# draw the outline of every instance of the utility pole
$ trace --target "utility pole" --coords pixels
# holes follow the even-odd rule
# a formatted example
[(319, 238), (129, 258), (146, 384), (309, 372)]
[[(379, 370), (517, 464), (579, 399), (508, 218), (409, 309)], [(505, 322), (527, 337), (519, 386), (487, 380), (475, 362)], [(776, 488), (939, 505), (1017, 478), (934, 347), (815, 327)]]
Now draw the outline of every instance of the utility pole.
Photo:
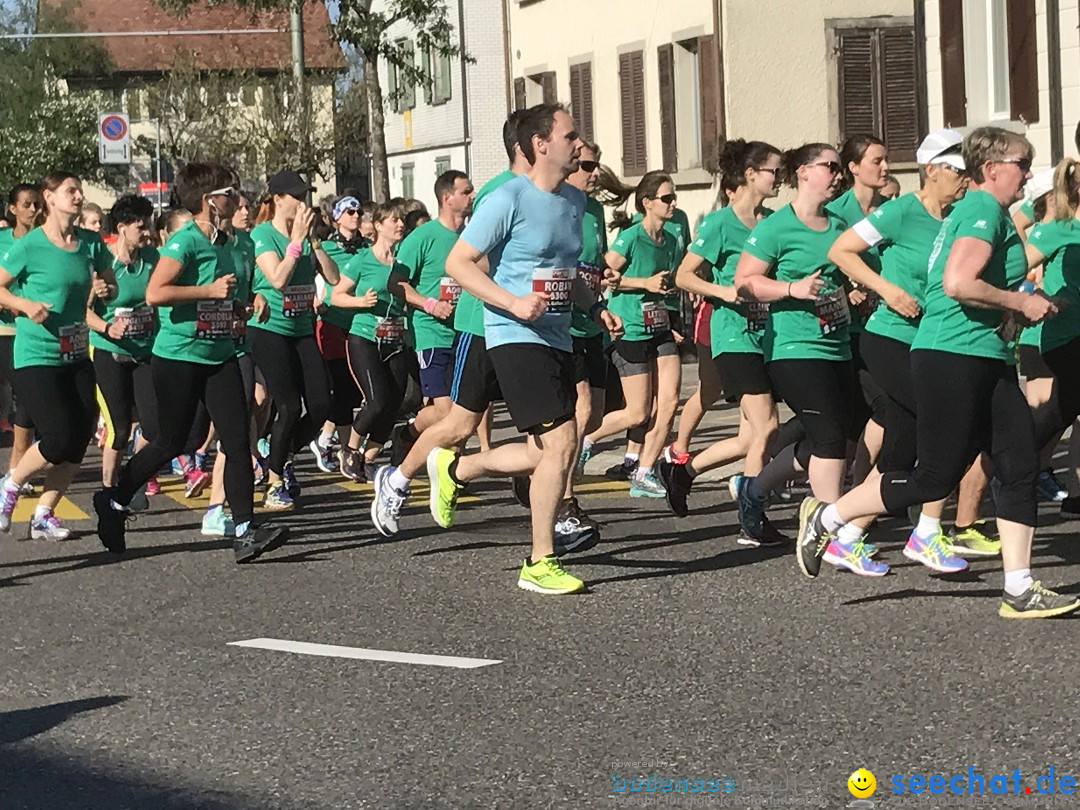
[[(310, 110), (306, 89), (304, 48), (303, 7), (304, 0), (292, 0), (290, 7), (291, 57), (295, 91), (299, 102), (297, 119), (300, 123), (300, 140), (302, 161), (306, 163), (310, 155), (309, 142)], [(298, 167), (310, 182), (310, 171), (304, 171), (310, 167), (302, 166)]]

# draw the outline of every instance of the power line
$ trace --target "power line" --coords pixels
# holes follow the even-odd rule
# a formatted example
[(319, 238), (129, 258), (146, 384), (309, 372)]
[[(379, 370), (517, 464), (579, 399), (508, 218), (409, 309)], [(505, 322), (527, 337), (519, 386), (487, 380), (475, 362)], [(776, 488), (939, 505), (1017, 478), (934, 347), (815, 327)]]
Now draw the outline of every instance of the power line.
[(30, 33), (18, 34), (0, 34), (0, 39), (49, 39), (82, 38), (169, 36), (185, 36), (235, 34), (278, 34), (285, 33), (284, 29), (273, 28), (239, 29), (227, 28), (223, 29), (178, 29), (142, 31), (82, 32)]

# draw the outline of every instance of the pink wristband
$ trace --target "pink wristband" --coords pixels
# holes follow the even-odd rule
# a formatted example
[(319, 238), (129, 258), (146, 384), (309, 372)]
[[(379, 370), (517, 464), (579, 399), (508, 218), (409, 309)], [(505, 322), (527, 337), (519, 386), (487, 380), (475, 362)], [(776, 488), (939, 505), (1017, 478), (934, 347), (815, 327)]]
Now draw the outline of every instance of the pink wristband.
[(432, 314), (434, 310), (438, 303), (438, 300), (432, 297), (428, 297), (423, 306), (424, 311), (428, 314)]
[(302, 244), (298, 242), (290, 242), (287, 247), (286, 252), (287, 257), (295, 259), (299, 258), (302, 254)]

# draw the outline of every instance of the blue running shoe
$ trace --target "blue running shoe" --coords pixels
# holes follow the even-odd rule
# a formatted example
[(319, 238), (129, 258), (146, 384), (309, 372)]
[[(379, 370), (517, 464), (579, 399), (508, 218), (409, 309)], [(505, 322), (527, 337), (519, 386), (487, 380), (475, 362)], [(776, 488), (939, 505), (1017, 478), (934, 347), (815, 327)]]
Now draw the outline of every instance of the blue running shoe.
[(732, 475), (731, 487), (734, 491), (736, 496), (740, 526), (751, 538), (760, 539), (764, 536), (765, 512), (765, 505), (763, 501), (754, 497), (750, 491), (750, 485), (754, 479), (741, 474)]
[(865, 545), (862, 540), (857, 541), (849, 550), (835, 540), (830, 542), (824, 554), (822, 559), (839, 568), (844, 569), (861, 576), (872, 577), (882, 577), (889, 573), (890, 567), (885, 563), (872, 560), (865, 554)]
[(939, 530), (931, 539), (925, 540), (919, 537), (916, 533), (912, 532), (903, 552), (905, 557), (923, 565), (938, 573), (956, 573), (968, 569), (968, 564), (966, 560), (950, 553), (948, 538)]

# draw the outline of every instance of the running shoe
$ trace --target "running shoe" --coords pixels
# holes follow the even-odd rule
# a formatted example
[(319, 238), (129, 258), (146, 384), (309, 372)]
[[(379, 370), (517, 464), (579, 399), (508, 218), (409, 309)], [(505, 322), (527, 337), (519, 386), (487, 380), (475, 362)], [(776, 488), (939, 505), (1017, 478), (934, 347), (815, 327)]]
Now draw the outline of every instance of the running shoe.
[(792, 539), (778, 531), (766, 515), (763, 519), (761, 535), (756, 538), (744, 529), (740, 529), (740, 532), (736, 539), (738, 544), (750, 547), (778, 547), (792, 544)]
[(879, 550), (877, 546), (874, 543), (864, 540), (864, 552), (867, 556), (872, 558), (876, 556)]
[(629, 480), (636, 470), (638, 466), (638, 460), (629, 461), (625, 459), (623, 461), (607, 469), (604, 474), (606, 478), (614, 480)]
[(29, 480), (22, 485), (19, 492), (21, 496), (29, 496), (33, 495), (35, 491), (34, 486)]
[(598, 532), (600, 528), (600, 524), (586, 513), (581, 507), (576, 497), (571, 497), (565, 501), (560, 512), (560, 516), (567, 516), (575, 518), (580, 526), (587, 528), (591, 528)]
[(515, 500), (522, 508), (531, 509), (531, 504), (530, 496), (531, 478), (528, 476), (513, 476), (511, 479), (512, 493)]
[(284, 478), (276, 484), (272, 485), (267, 491), (263, 501), (263, 508), (278, 511), (293, 509), (294, 505), (293, 499), (290, 495), (284, 480)]
[(584, 477), (585, 471), (585, 467), (591, 458), (592, 454), (591, 449), (585, 449), (584, 446), (578, 458), (578, 460), (574, 472), (574, 482), (579, 481)]
[(126, 549), (125, 533), (128, 514), (124, 508), (113, 501), (112, 497), (115, 493), (115, 488), (104, 488), (94, 493), (93, 504), (98, 519), (97, 532), (102, 545), (109, 551), (118, 555), (123, 553)]
[(65, 541), (71, 537), (71, 530), (63, 525), (51, 511), (40, 517), (35, 515), (30, 522), (29, 537), (32, 540)]
[(584, 588), (584, 582), (566, 571), (556, 556), (550, 555), (542, 558), (534, 563), (530, 563), (529, 557), (524, 560), (518, 579), (518, 587), (527, 590), (546, 595), (561, 595), (579, 592)]
[(318, 437), (310, 442), (309, 447), (315, 458), (316, 464), (320, 471), (328, 474), (336, 471), (333, 448), (321, 446)]
[(561, 557), (567, 553), (588, 551), (600, 542), (600, 525), (580, 508), (576, 498), (570, 498), (565, 502), (556, 519), (554, 545), (555, 555)]
[(663, 459), (669, 463), (677, 465), (683, 465), (688, 463), (691, 457), (690, 453), (678, 451), (673, 442), (663, 450)]
[(141, 435), (141, 425), (136, 425), (131, 432), (127, 449), (127, 454), (129, 458), (136, 453), (136, 446)]
[(1061, 518), (1067, 520), (1080, 518), (1080, 497), (1070, 497), (1061, 502)]
[(765, 505), (763, 501), (753, 496), (750, 491), (753, 478), (736, 473), (732, 478), (732, 484), (735, 491), (735, 499), (737, 503), (739, 520), (740, 525), (751, 537), (760, 538), (764, 537), (765, 511)]
[(230, 537), (235, 535), (235, 526), (232, 517), (226, 513), (223, 507), (219, 505), (207, 510), (202, 520), (201, 529), (201, 535), (209, 537)]
[(211, 482), (211, 475), (194, 466), (184, 472), (185, 484), (185, 498), (194, 498), (199, 496)]
[(137, 490), (124, 511), (132, 514), (144, 512), (148, 510), (150, 505), (145, 485)]
[(405, 459), (418, 438), (412, 429), (411, 423), (407, 423), (398, 426), (393, 429), (391, 436), (390, 466), (394, 467), (398, 467)]
[(207, 459), (207, 454), (197, 450), (194, 456), (194, 465), (196, 469), (205, 470)]
[(812, 578), (818, 576), (822, 556), (833, 537), (831, 533), (827, 532), (821, 522), (821, 516), (827, 505), (812, 497), (807, 497), (801, 503), (799, 513), (799, 528), (796, 540), (796, 556), (799, 567), (805, 575)]
[(434, 448), (428, 456), (426, 464), (429, 479), (430, 497), (430, 512), (436, 523), (443, 528), (450, 528), (454, 520), (457, 500), (462, 487), (451, 475), (451, 468), (457, 460), (457, 455), (454, 451), (443, 448)]
[(407, 500), (408, 492), (401, 492), (393, 488), (389, 482), (390, 475), (397, 467), (382, 466), (378, 470), (374, 479), (374, 495), (371, 507), (371, 519), (379, 533), (387, 537), (395, 535), (399, 529), (399, 518), (401, 509)]
[(147, 482), (145, 491), (148, 496), (153, 496), (161, 494), (161, 488), (156, 476), (152, 476)]
[(630, 497), (635, 498), (645, 497), (646, 498), (664, 498), (666, 495), (663, 484), (653, 471), (643, 475), (640, 471), (636, 471), (630, 481)]
[(732, 500), (738, 502), (738, 492), (739, 480), (746, 477), (740, 474), (735, 474), (730, 477), (727, 482), (729, 494)]
[(1041, 581), (1036, 581), (1022, 594), (1016, 597), (1004, 591), (999, 609), (999, 617), (1009, 619), (1028, 619), (1047, 618), (1064, 614), (1076, 610), (1080, 605), (1080, 601), (1075, 596), (1059, 594), (1042, 586)]
[(0, 482), (0, 531), (6, 532), (10, 531), (11, 517), (14, 511), (21, 493), (20, 490), (10, 490), (7, 485), (10, 480), (10, 476), (5, 476)]
[(779, 488), (773, 489), (770, 494), (770, 499), (779, 502), (788, 503), (792, 501), (794, 497), (793, 490), (789, 484)]
[(187, 467), (183, 457), (174, 458), (170, 464), (171, 474), (175, 476), (184, 476), (187, 469)]
[(923, 565), (938, 573), (956, 573), (968, 569), (968, 562), (961, 557), (950, 553), (946, 535), (939, 531), (927, 541), (921, 538), (913, 531), (903, 551), (905, 557)]
[(850, 548), (845, 547), (835, 540), (829, 542), (823, 556), (825, 561), (839, 568), (844, 569), (861, 576), (872, 577), (879, 577), (887, 575), (890, 569), (887, 564), (872, 560), (866, 555), (863, 543), (861, 539)]
[(267, 467), (265, 460), (262, 458), (255, 458), (253, 461), (253, 482), (255, 487), (259, 487), (266, 481)]
[(234, 541), (233, 545), (235, 562), (241, 564), (253, 561), (263, 554), (276, 549), (285, 544), (288, 539), (288, 528), (264, 524), (256, 527), (248, 523)]
[(299, 498), (302, 492), (302, 488), (296, 476), (294, 462), (290, 460), (284, 464), (282, 472), (282, 481), (284, 482), (291, 499), (295, 500)]
[(1001, 540), (983, 530), (989, 523), (985, 520), (980, 520), (971, 526), (958, 532), (955, 527), (950, 531), (948, 553), (963, 557), (994, 557), (1000, 555), (1001, 549)]
[(677, 517), (686, 517), (688, 513), (687, 498), (691, 490), (693, 481), (686, 469), (687, 462), (679, 463), (662, 460), (657, 465), (657, 474), (663, 485), (668, 506)]
[(359, 483), (365, 483), (367, 480), (365, 473), (365, 466), (363, 456), (359, 450), (346, 449), (342, 451), (340, 472), (346, 478)]
[(1036, 481), (1036, 489), (1038, 496), (1041, 500), (1058, 503), (1065, 501), (1068, 497), (1068, 490), (1059, 483), (1052, 469), (1047, 468), (1039, 472)]
[(259, 456), (265, 459), (270, 455), (270, 443), (268, 438), (264, 437), (257, 440), (256, 451)]

